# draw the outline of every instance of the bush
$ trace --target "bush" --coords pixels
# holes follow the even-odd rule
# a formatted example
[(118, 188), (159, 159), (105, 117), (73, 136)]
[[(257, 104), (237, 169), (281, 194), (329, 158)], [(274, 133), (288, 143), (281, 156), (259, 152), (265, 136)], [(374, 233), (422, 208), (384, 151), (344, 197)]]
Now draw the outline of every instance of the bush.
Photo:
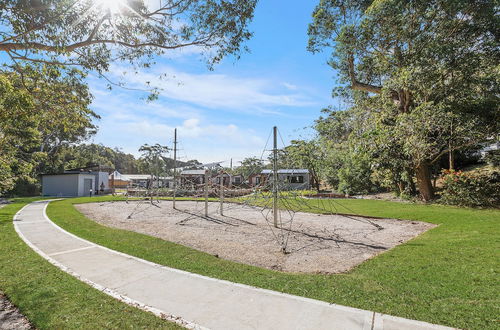
[(338, 182), (337, 191), (342, 193), (351, 195), (360, 194), (368, 194), (377, 191), (377, 187), (373, 182), (371, 178), (372, 174), (372, 169), (370, 159), (364, 154), (357, 154), (353, 153), (351, 154), (347, 154), (341, 168), (337, 171)]
[(498, 150), (492, 150), (487, 152), (484, 158), (487, 163), (495, 167), (500, 167), (500, 149), (496, 149)]
[(33, 182), (30, 180), (22, 179), (18, 179), (15, 183), (14, 188), (8, 192), (7, 196), (12, 197), (24, 197), (39, 196), (41, 193), (41, 187), (39, 183), (37, 182)]
[(458, 172), (445, 170), (443, 173), (443, 188), (440, 194), (440, 202), (444, 204), (472, 207), (491, 207), (500, 208), (500, 172), (496, 171), (484, 173), (479, 173), (456, 171)]

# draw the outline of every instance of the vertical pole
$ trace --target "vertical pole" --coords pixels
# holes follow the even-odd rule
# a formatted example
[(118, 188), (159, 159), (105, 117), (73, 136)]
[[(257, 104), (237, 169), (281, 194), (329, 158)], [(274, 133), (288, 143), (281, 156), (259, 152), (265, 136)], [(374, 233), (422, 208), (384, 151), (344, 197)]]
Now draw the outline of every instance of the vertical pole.
[(205, 203), (205, 217), (208, 217), (208, 170), (205, 170), (205, 187), (204, 191)]
[(277, 128), (275, 125), (273, 128), (273, 188), (273, 213), (274, 227), (278, 229), (278, 180), (277, 157)]
[(223, 177), (224, 173), (225, 172), (221, 172), (220, 183), (220, 214), (223, 215), (224, 215), (223, 212), (224, 194), (224, 175)]
[(156, 159), (156, 170), (157, 174), (156, 183), (156, 199), (159, 204), (159, 195), (160, 175), (161, 173), (159, 161), (159, 156), (157, 156)]
[(176, 206), (176, 191), (177, 187), (176, 180), (176, 169), (177, 163), (176, 159), (177, 147), (177, 130), (175, 127), (174, 132), (174, 160), (173, 179), (173, 207), (175, 210)]
[(113, 170), (112, 179), (112, 194), (114, 197), (115, 193), (115, 176), (116, 168), (114, 172)]

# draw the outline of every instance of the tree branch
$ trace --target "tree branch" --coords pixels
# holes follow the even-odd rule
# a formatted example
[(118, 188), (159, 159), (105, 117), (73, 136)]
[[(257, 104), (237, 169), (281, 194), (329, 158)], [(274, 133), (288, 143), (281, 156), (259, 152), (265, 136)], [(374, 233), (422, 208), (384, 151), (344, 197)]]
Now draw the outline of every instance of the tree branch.
[(459, 146), (458, 146), (451, 148), (446, 148), (437, 154), (430, 162), (430, 164), (434, 164), (437, 161), (444, 155), (451, 151), (459, 150), (466, 147), (474, 145), (480, 143), (482, 139), (478, 139), (480, 140), (472, 140)]
[(349, 77), (351, 81), (351, 88), (355, 90), (365, 91), (368, 92), (379, 94), (382, 92), (382, 87), (367, 84), (357, 81), (355, 73), (354, 58), (353, 54), (349, 54), (348, 59), (348, 69)]
[(163, 45), (152, 42), (137, 43), (133, 44), (118, 40), (102, 39), (98, 39), (96, 40), (87, 40), (69, 45), (65, 47), (52, 46), (36, 42), (20, 43), (8, 43), (0, 44), (0, 51), (26, 50), (33, 49), (54, 52), (70, 52), (76, 49), (97, 44), (117, 44), (129, 48), (133, 48), (152, 47), (164, 49), (176, 49), (189, 46), (198, 45), (202, 45), (208, 43), (208, 40), (196, 40), (191, 42), (168, 46), (169, 45)]
[[(368, 92), (378, 94), (382, 94), (382, 87), (364, 83), (360, 82), (356, 79), (354, 60), (354, 54), (350, 53), (347, 60), (348, 62), (348, 72), (351, 83), (351, 89), (356, 90)], [(396, 101), (400, 100), (399, 94), (395, 91), (391, 91), (391, 98)]]

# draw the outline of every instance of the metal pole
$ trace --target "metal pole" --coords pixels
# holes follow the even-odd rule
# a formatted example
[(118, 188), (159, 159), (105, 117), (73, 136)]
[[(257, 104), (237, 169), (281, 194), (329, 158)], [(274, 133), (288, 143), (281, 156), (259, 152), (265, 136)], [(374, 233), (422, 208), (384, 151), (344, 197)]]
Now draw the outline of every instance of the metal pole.
[(204, 191), (205, 203), (205, 217), (208, 217), (208, 170), (205, 170), (205, 187)]
[(173, 207), (175, 210), (176, 206), (176, 191), (177, 187), (176, 182), (176, 169), (177, 163), (176, 159), (177, 147), (177, 130), (175, 127), (174, 132), (174, 160), (173, 179)]
[(278, 229), (278, 180), (277, 157), (277, 128), (275, 125), (273, 128), (273, 213), (274, 227)]
[(114, 197), (115, 193), (115, 176), (116, 168), (114, 172), (113, 170), (112, 179), (112, 194)]
[(224, 194), (224, 175), (223, 177), (224, 173), (225, 172), (221, 172), (220, 183), (220, 214), (223, 215), (224, 215), (223, 212)]

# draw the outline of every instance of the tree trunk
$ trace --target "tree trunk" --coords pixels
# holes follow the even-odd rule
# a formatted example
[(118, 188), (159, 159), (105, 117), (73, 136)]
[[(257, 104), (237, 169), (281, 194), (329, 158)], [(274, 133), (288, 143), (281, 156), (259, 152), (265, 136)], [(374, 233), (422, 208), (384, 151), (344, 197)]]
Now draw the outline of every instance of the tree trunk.
[(310, 176), (312, 177), (312, 186), (316, 189), (319, 194), (320, 191), (320, 183), (319, 178), (315, 175)]
[(424, 201), (431, 201), (434, 197), (434, 190), (432, 186), (430, 171), (430, 167), (427, 162), (423, 162), (417, 166), (415, 170), (416, 172), (417, 182), (418, 188), (420, 195)]
[(454, 154), (453, 150), (450, 149), (449, 154), (449, 169), (450, 171), (454, 170)]

